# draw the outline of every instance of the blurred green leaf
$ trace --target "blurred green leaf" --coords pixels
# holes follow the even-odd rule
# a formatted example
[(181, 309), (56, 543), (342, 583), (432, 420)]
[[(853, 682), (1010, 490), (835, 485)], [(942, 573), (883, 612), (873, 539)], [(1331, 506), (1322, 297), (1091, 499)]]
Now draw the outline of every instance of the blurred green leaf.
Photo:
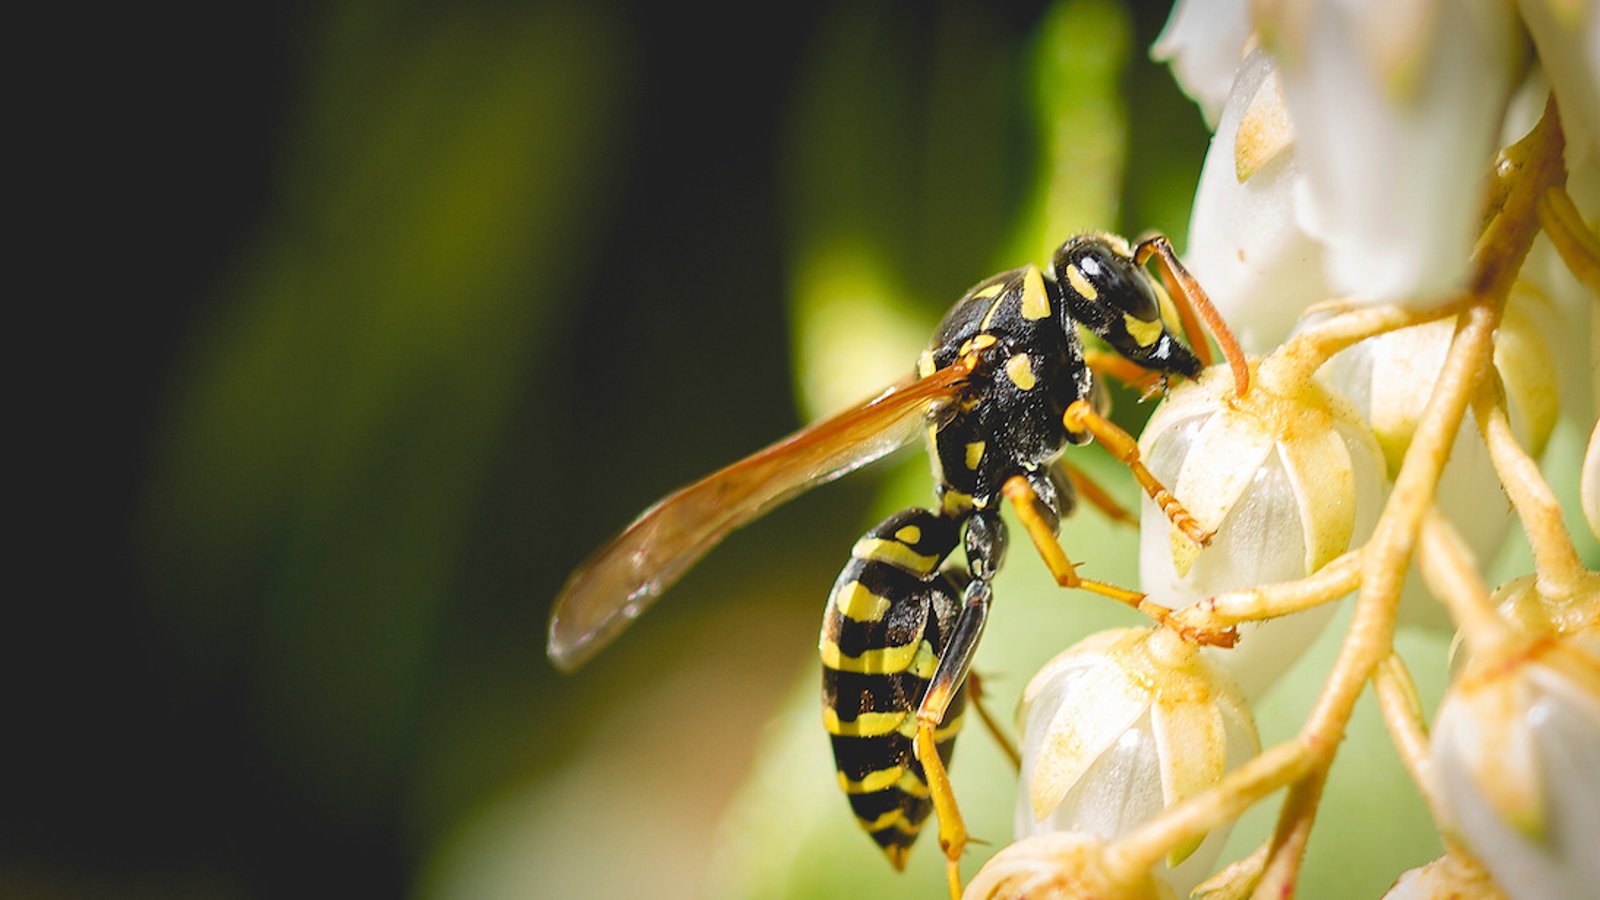
[(1126, 121), (1119, 87), (1128, 61), (1130, 32), (1126, 11), (1108, 0), (1068, 0), (1053, 5), (1036, 31), (1032, 51), (1031, 106), (1041, 147), (1040, 163), (1024, 214), (1016, 221), (1000, 265), (1013, 266), (1030, 260), (1042, 265), (1064, 239), (1076, 233), (1112, 229), (1116, 222), (1124, 168)]
[(486, 491), (486, 463), (524, 373), (566, 315), (558, 299), (605, 184), (611, 93), (623, 54), (604, 17), (581, 5), (543, 6), (534, 10), (457, 8), (415, 21), (387, 8), (353, 2), (332, 10), (306, 80), (308, 110), (291, 135), (280, 206), (193, 343), (174, 390), (163, 464), (150, 499), (151, 532), (176, 644), (219, 680), (246, 679), (268, 756), (331, 818), (387, 816), (413, 742), (418, 689), (474, 507)]

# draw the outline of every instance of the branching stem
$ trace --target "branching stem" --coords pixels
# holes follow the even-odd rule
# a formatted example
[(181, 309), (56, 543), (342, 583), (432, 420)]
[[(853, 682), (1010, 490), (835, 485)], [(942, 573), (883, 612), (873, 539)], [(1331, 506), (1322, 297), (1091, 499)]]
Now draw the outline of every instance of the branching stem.
[[(1493, 339), (1509, 289), (1538, 229), (1537, 203), (1551, 186), (1562, 183), (1562, 133), (1551, 106), (1538, 127), (1505, 154), (1514, 179), (1498, 215), (1490, 222), (1475, 251), (1473, 279), (1457, 318), (1454, 339), (1373, 535), (1360, 556), (1360, 591), (1352, 621), (1326, 686), (1296, 739), (1277, 745), (1225, 776), (1215, 787), (1175, 806), (1108, 845), (1107, 861), (1114, 869), (1132, 872), (1149, 869), (1175, 848), (1230, 820), (1271, 791), (1289, 785), (1257, 893), (1293, 887), (1327, 772), (1358, 696), (1381, 663), (1391, 655), (1395, 617), (1403, 580), (1440, 476), (1469, 405), (1492, 366)], [(1302, 363), (1286, 363), (1281, 377), (1309, 377), (1334, 341), (1324, 340), (1299, 353)], [(1405, 316), (1391, 312), (1364, 316), (1365, 328), (1385, 326)]]

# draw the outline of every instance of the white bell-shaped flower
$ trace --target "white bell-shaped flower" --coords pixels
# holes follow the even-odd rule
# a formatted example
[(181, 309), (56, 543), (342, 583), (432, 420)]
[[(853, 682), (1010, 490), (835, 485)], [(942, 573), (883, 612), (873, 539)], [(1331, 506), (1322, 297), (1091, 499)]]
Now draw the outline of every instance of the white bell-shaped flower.
[(1546, 596), (1539, 589), (1538, 576), (1528, 575), (1508, 581), (1496, 590), (1491, 599), (1499, 614), (1525, 634), (1557, 635), (1573, 642), (1593, 656), (1600, 659), (1600, 575), (1589, 573), (1573, 596), (1558, 599)]
[(1600, 161), (1600, 4), (1592, 0), (1519, 0), (1517, 6), (1535, 46), (1542, 66), (1547, 72), (1561, 112), (1569, 146)]
[(1296, 208), (1300, 223), (1326, 247), (1326, 275), (1340, 295), (1382, 302), (1435, 302), (1465, 285), (1471, 251), (1481, 221), (1480, 206), (1507, 101), (1522, 74), (1522, 40), (1513, 8), (1502, 0), (1459, 0), (1453, 3), (1346, 0), (1342, 2), (1295, 2), (1276, 5), (1262, 26), (1279, 61), (1283, 94), (1294, 129), (1296, 156), (1305, 174)]
[(1282, 342), (1305, 309), (1328, 298), (1332, 294), (1324, 274), (1322, 246), (1303, 229), (1294, 211), (1297, 186), (1303, 178), (1272, 55), (1259, 48), (1251, 52), (1239, 68), (1204, 162), (1191, 215), (1185, 264), (1199, 280), (1247, 353), (1264, 355)]
[(1208, 126), (1215, 129), (1235, 75), (1244, 56), (1252, 25), (1249, 0), (1178, 0), (1166, 24), (1150, 50), (1152, 59), (1169, 64), (1175, 79), (1187, 95), (1199, 105)]
[[(1244, 399), (1234, 397), (1232, 378), (1226, 367), (1213, 367), (1197, 381), (1177, 386), (1149, 421), (1140, 441), (1141, 452), (1149, 468), (1215, 537), (1203, 551), (1170, 526), (1160, 509), (1147, 499), (1142, 508), (1140, 547), (1141, 586), (1153, 601), (1175, 609), (1229, 591), (1303, 578), (1368, 538), (1384, 498), (1384, 468), (1378, 445), (1351, 406), (1314, 383), (1303, 383), (1288, 396), (1257, 380)], [(1242, 625), (1239, 646), (1214, 653), (1249, 697), (1256, 697), (1302, 654), (1335, 610), (1332, 603), (1267, 622)]]
[(1022, 839), (1004, 848), (988, 861), (965, 889), (964, 900), (1082, 900), (1087, 897), (1102, 900), (1175, 900), (1176, 895), (1169, 885), (1148, 877), (1134, 884), (1120, 884), (1107, 875), (1102, 864), (1104, 842), (1094, 835), (1066, 832), (1048, 832)]
[[(1026, 687), (1018, 715), (1021, 729), (1022, 781), (1016, 812), (1017, 837), (1050, 832), (1080, 832), (1110, 838), (1123, 834), (1170, 806), (1215, 784), (1227, 770), (1254, 756), (1260, 745), (1245, 699), (1225, 673), (1168, 628), (1110, 630), (1085, 639), (1047, 664)], [(1217, 831), (1197, 844), (1177, 850), (1157, 876), (1183, 892), (1206, 877), (1227, 835)]]
[(1463, 865), (1449, 854), (1424, 865), (1404, 872), (1383, 896), (1383, 900), (1503, 900), (1504, 895), (1487, 875), (1476, 867)]
[(1485, 865), (1503, 889), (1520, 900), (1559, 900), (1589, 896), (1600, 882), (1600, 852), (1596, 852), (1596, 836), (1600, 834), (1600, 659), (1574, 639), (1534, 640), (1522, 652), (1503, 659), (1470, 661), (1442, 702), (1433, 730), (1431, 757), (1450, 827)]
[[(1374, 336), (1334, 355), (1318, 372), (1319, 381), (1349, 401), (1368, 424), (1383, 451), (1389, 476), (1397, 472), (1443, 367), (1454, 332), (1453, 318)], [(1557, 418), (1561, 386), (1552, 353), (1545, 340), (1549, 321), (1558, 317), (1540, 293), (1519, 282), (1506, 309), (1495, 350), (1495, 366), (1506, 393), (1511, 419), (1520, 443), (1535, 455), (1541, 452)], [(1462, 423), (1436, 493), (1435, 503), (1480, 561), (1493, 558), (1516, 517), (1505, 498), (1487, 448), (1470, 414)], [(1405, 623), (1446, 630), (1455, 628), (1446, 611), (1428, 595), (1415, 570), (1408, 576), (1401, 616)]]

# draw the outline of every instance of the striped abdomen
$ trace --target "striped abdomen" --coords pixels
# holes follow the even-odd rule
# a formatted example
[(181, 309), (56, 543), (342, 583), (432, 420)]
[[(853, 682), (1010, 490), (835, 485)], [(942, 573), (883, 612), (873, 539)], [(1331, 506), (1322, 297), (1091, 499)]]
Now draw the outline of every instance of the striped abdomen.
[[(938, 568), (957, 543), (960, 528), (954, 520), (913, 508), (895, 514), (868, 532), (854, 548), (829, 597), (820, 642), (823, 665), (823, 716), (832, 740), (839, 780), (862, 827), (870, 833), (897, 868), (903, 867), (910, 848), (932, 808), (922, 767), (914, 758), (915, 714), (959, 613), (964, 577)], [(939, 755), (947, 761), (966, 706), (964, 686), (954, 698), (936, 736)]]

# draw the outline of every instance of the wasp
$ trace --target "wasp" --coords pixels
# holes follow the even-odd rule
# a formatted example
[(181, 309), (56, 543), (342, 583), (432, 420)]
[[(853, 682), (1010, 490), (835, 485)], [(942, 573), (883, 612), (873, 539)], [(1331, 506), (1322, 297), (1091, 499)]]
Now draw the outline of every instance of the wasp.
[[(1203, 316), (1240, 375), (1244, 361), (1216, 313), (1163, 236), (1131, 245), (1115, 235), (1092, 233), (1069, 238), (1055, 251), (1047, 271), (1030, 265), (981, 280), (948, 310), (911, 376), (867, 403), (810, 426), (657, 502), (571, 575), (554, 604), (547, 652), (559, 669), (574, 670), (612, 639), (727, 534), (797, 493), (842, 476), (922, 436), (930, 453), (935, 484), (933, 508), (901, 510), (860, 537), (828, 596), (819, 643), (823, 672), (823, 720), (832, 742), (839, 781), (858, 821), (899, 869), (930, 812), (936, 812), (952, 893), (960, 893), (957, 863), (968, 838), (948, 781), (947, 766), (968, 699), (971, 664), (993, 601), (992, 583), (1005, 558), (1009, 534), (1000, 513), (1007, 501), (1059, 583), (1104, 594), (1164, 620), (1165, 610), (1136, 592), (1079, 577), (1057, 539), (1060, 519), (1074, 508), (1078, 491), (1098, 503), (1095, 493), (1060, 460), (1064, 447), (1096, 440), (1122, 461), (1179, 530), (1203, 546), (1211, 536), (1142, 464), (1133, 438), (1106, 418), (1106, 395), (1095, 370), (1164, 387), (1168, 376), (1197, 377), (1211, 357), (1195, 316)], [(1190, 344), (1180, 341), (1162, 313), (1163, 293), (1172, 299)], [(1114, 353), (1087, 351), (1080, 328), (1100, 338)], [(1165, 293), (1144, 266), (1156, 259)]]

